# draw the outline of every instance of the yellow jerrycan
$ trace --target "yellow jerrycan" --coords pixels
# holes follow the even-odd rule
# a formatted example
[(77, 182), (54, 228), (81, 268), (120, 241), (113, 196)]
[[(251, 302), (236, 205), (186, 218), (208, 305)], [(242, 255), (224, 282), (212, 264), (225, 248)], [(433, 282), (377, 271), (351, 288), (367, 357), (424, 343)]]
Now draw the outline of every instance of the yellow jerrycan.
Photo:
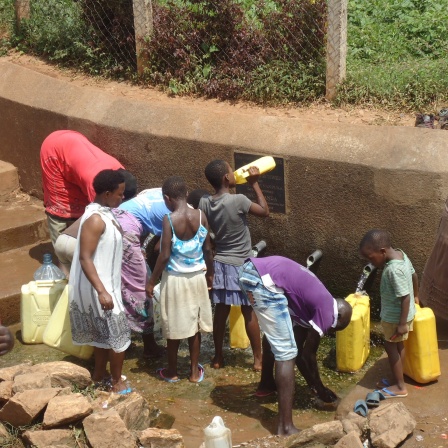
[(405, 374), (416, 382), (424, 384), (436, 380), (441, 374), (438, 347), (435, 317), (433, 312), (429, 307), (422, 308), (416, 304), (416, 313), (413, 324), (413, 331), (410, 332), (408, 338), (404, 343), (405, 349), (405, 357), (403, 367), (404, 374)]
[(67, 280), (39, 280), (35, 281), (31, 281), (27, 284), (22, 285), (21, 290), (21, 334), (23, 342), (29, 344), (37, 344), (43, 342), (43, 335), (51, 315), (67, 283)]
[(43, 334), (43, 342), (47, 345), (66, 353), (82, 359), (89, 359), (92, 355), (94, 350), (93, 346), (85, 345), (82, 346), (74, 345), (72, 341), (71, 327), (69, 313), (69, 297), (68, 293), (69, 289), (69, 285), (66, 285), (59, 300), (56, 305)]
[(250, 342), (245, 329), (245, 325), (244, 318), (241, 311), (241, 306), (232, 305), (230, 311), (229, 317), (230, 339), (230, 348), (239, 348), (246, 349), (250, 344)]
[(352, 294), (345, 299), (352, 306), (353, 310), (350, 324), (343, 330), (336, 333), (336, 362), (337, 370), (344, 372), (354, 372), (362, 368), (370, 353), (370, 301), (368, 295)]
[(270, 156), (264, 156), (234, 171), (234, 173), (236, 184), (243, 184), (247, 182), (247, 178), (249, 174), (248, 171), (251, 166), (256, 166), (259, 170), (261, 175), (273, 170), (276, 165), (274, 158)]

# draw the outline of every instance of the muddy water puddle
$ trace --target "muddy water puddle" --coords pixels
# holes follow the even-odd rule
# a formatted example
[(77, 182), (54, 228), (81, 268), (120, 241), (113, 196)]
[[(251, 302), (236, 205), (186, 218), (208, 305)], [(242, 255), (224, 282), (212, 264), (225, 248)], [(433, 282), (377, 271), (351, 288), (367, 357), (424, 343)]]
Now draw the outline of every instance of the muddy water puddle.
[[(143, 348), (139, 337), (134, 335), (132, 344), (127, 352), (123, 372), (128, 378), (132, 387), (154, 405), (175, 417), (174, 428), (178, 429), (184, 438), (186, 448), (198, 448), (203, 440), (203, 428), (209, 424), (215, 415), (220, 415), (232, 432), (232, 440), (234, 445), (275, 433), (278, 409), (275, 395), (263, 398), (253, 397), (261, 374), (252, 370), (253, 360), (251, 350), (225, 349), (226, 367), (217, 371), (209, 367), (209, 362), (214, 353), (212, 335), (203, 335), (200, 363), (205, 366), (205, 378), (199, 385), (188, 382), (189, 357), (187, 344), (183, 342), (180, 347), (178, 369), (181, 380), (176, 383), (169, 383), (161, 380), (156, 372), (157, 368), (166, 366), (165, 358), (147, 360), (142, 358)], [(324, 337), (318, 352), (318, 359), (323, 383), (341, 396), (345, 396), (363, 376), (365, 372), (382, 353), (382, 348), (372, 347), (372, 353), (363, 369), (355, 374), (339, 373), (335, 371), (335, 338)], [(75, 358), (41, 344), (35, 345), (25, 345), (20, 342), (20, 326), (14, 326), (17, 339), (14, 351), (0, 359), (0, 366), (4, 367), (27, 361), (37, 363), (61, 360), (73, 362), (92, 370), (93, 360), (85, 361)], [(294, 422), (300, 428), (306, 428), (321, 422), (333, 420), (335, 413), (316, 410), (313, 406), (313, 399), (301, 375), (297, 371), (294, 410)], [(161, 337), (158, 343), (163, 344)]]

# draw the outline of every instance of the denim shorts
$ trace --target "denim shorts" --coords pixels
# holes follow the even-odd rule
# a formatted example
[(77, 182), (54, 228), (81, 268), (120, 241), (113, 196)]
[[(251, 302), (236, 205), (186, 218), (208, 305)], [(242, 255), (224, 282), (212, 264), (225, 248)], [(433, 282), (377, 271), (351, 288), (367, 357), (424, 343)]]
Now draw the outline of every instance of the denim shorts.
[[(241, 268), (239, 274), (239, 283), (241, 289), (251, 304), (258, 319), (260, 328), (266, 336), (269, 342), (276, 361), (287, 361), (295, 358), (298, 353), (293, 331), (291, 318), (288, 309), (288, 302), (286, 297), (282, 294), (269, 291), (264, 285), (255, 267), (252, 262), (248, 261)], [(251, 298), (248, 293), (251, 293), (253, 300)]]

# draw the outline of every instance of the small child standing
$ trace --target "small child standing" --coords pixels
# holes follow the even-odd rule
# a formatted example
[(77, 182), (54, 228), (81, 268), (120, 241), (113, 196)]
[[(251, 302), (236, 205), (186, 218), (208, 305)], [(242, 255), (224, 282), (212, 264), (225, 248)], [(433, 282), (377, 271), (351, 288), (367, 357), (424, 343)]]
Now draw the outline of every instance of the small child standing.
[(418, 278), (410, 260), (402, 250), (392, 248), (390, 234), (383, 230), (373, 229), (366, 233), (362, 239), (359, 247), (361, 256), (369, 261), (377, 268), (383, 268), (380, 287), (381, 299), (381, 322), (385, 340), (384, 345), (388, 358), (394, 381), (383, 380), (378, 386), (386, 398), (404, 397), (408, 396), (403, 373), (403, 364), (405, 353), (403, 341), (408, 339), (409, 331), (412, 331), (414, 317), (416, 312), (415, 303), (418, 303)]
[(212, 313), (208, 290), (213, 284), (213, 264), (207, 218), (201, 211), (190, 208), (187, 203), (187, 190), (185, 182), (178, 176), (169, 177), (163, 184), (162, 191), (166, 205), (172, 213), (164, 216), (160, 252), (153, 272), (146, 288), (149, 296), (153, 298), (153, 290), (156, 282), (162, 275), (160, 300), (161, 304), (162, 334), (167, 340), (168, 368), (158, 369), (159, 376), (164, 380), (170, 382), (179, 382), (177, 367), (178, 348), (182, 339), (188, 338), (191, 365), (189, 381), (197, 383), (204, 379), (204, 369), (199, 363), (199, 357), (201, 341), (201, 331), (212, 332)]
[(258, 167), (250, 167), (247, 180), (254, 190), (258, 202), (253, 202), (243, 194), (230, 194), (230, 189), (236, 185), (233, 171), (229, 164), (222, 160), (214, 160), (205, 167), (205, 176), (215, 190), (215, 194), (207, 197), (202, 197), (199, 203), (199, 207), (206, 215), (215, 236), (214, 276), (212, 294), (213, 301), (216, 305), (213, 326), (213, 336), (215, 348), (215, 354), (211, 364), (214, 369), (222, 368), (224, 364), (223, 353), (223, 344), (227, 319), (229, 315), (231, 305), (241, 305), (241, 309), (245, 322), (246, 331), (251, 344), (254, 358), (254, 370), (261, 370), (261, 344), (260, 331), (257, 318), (249, 302), (240, 289), (238, 281), (238, 270), (251, 255), (251, 241), (249, 229), (247, 223), (247, 213), (264, 218), (269, 216), (269, 209), (265, 198), (258, 184), (259, 172)]

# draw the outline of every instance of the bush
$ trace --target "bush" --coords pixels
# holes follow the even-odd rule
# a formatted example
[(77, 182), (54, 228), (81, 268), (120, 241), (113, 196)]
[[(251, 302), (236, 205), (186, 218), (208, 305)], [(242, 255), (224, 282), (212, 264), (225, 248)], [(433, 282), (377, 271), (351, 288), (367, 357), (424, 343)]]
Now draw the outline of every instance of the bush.
[(228, 100), (244, 99), (264, 103), (299, 103), (320, 96), (324, 89), (325, 81), (322, 76), (324, 69), (324, 39), (325, 1), (306, 2), (299, 0), (282, 0), (275, 2), (275, 9), (272, 3), (259, 3), (257, 8), (252, 2), (250, 9), (232, 0), (179, 2), (174, 0), (168, 0), (154, 7), (154, 32), (149, 41), (145, 43), (145, 52), (148, 64), (144, 78), (155, 85), (163, 85), (175, 94), (187, 93)]

